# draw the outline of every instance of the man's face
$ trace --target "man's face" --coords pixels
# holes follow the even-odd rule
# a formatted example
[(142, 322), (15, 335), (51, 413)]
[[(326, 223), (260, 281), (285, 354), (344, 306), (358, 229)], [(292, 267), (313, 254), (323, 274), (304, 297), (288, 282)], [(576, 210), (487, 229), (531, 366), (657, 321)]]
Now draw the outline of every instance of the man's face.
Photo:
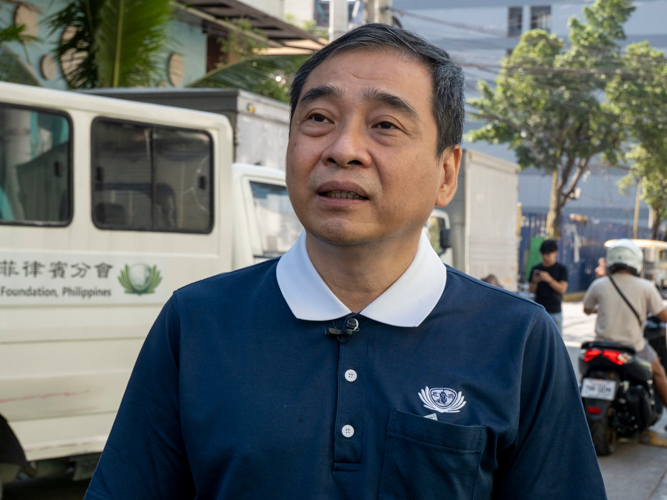
[(554, 252), (543, 254), (542, 255), (543, 264), (548, 267), (552, 266), (556, 263), (557, 253), (559, 252), (555, 251)]
[(333, 56), (311, 72), (302, 91), (293, 119), (286, 160), (288, 192), (296, 213), (309, 234), (332, 244), (357, 245), (418, 234), (435, 205), (445, 206), (454, 195), (460, 155), (459, 146), (436, 158), (437, 128), (432, 111), (432, 76), (423, 65), (394, 51), (356, 50)]

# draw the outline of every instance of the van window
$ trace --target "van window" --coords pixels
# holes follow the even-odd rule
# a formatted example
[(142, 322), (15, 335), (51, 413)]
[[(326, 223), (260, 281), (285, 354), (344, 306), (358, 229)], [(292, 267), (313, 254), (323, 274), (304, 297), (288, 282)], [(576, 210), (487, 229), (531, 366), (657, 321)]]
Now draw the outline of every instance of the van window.
[(0, 223), (7, 223), (31, 225), (35, 224), (61, 226), (68, 224), (71, 219), (71, 127), (69, 119), (65, 115), (53, 112), (23, 108), (0, 104)]
[(279, 256), (286, 252), (296, 241), (303, 228), (294, 211), (288, 196), (287, 190), (285, 186), (250, 181), (257, 221), (259, 225), (263, 255), (255, 257), (271, 258)]
[(211, 231), (213, 197), (211, 139), (206, 132), (121, 122), (115, 120), (99, 119), (94, 122), (92, 130), (92, 166), (93, 184), (92, 189), (93, 219), (96, 226), (102, 229), (119, 230), (141, 230), (167, 232), (190, 232), (205, 233)]

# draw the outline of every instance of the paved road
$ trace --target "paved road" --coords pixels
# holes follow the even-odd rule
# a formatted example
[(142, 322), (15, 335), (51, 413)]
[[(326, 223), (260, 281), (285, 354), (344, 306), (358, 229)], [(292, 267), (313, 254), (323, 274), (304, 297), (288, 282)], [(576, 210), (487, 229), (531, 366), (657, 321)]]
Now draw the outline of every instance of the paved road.
[[(598, 458), (609, 500), (667, 500), (667, 448), (646, 445), (635, 442), (622, 442), (611, 456)], [(563, 303), (563, 337), (578, 378), (580, 378), (577, 360), (582, 342), (593, 339), (595, 316), (584, 316), (581, 302)], [(651, 429), (666, 436), (664, 429), (667, 424), (667, 412), (664, 412), (662, 419)]]
[[(620, 443), (614, 454), (608, 457), (601, 457), (599, 461), (606, 487), (609, 500), (667, 500), (667, 448), (646, 445), (635, 442)], [(20, 484), (6, 485), (5, 500), (81, 500), (85, 493), (88, 481), (74, 483), (66, 475), (60, 478), (35, 480)], [(593, 339), (595, 316), (588, 317), (583, 314), (581, 303), (564, 303), (564, 340), (578, 376), (577, 359), (581, 342)], [(653, 429), (662, 432), (667, 422), (667, 411), (660, 422)]]
[(82, 500), (85, 494), (89, 481), (81, 481), (73, 482), (70, 475), (65, 475), (54, 478), (44, 478), (25, 481), (18, 481), (5, 486), (5, 490), (3, 500)]

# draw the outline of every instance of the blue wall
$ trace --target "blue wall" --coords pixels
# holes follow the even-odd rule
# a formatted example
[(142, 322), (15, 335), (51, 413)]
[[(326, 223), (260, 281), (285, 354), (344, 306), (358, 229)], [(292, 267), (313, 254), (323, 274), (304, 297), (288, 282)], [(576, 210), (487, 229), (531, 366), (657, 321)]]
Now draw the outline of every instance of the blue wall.
[[(567, 293), (584, 292), (595, 278), (594, 270), (597, 266), (598, 259), (605, 255), (604, 243), (610, 239), (627, 238), (632, 238), (632, 225), (609, 222), (592, 221), (584, 222), (568, 221), (562, 223), (559, 247), (558, 260), (568, 268), (569, 276), (569, 283)], [(531, 238), (545, 236), (547, 214), (525, 213), (522, 218), (521, 237), (519, 248), (519, 264), (520, 274), (525, 277)], [(638, 239), (651, 239), (651, 231), (647, 228), (638, 228)]]

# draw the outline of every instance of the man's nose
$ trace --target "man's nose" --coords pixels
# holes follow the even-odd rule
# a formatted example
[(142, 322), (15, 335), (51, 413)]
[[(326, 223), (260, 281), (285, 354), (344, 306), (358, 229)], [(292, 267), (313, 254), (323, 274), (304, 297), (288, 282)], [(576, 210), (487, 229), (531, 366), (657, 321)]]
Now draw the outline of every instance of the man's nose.
[(354, 165), (363, 166), (368, 166), (371, 162), (371, 157), (367, 148), (367, 134), (362, 124), (348, 123), (339, 128), (332, 137), (332, 141), (327, 148), (323, 151), (322, 160), (325, 165), (343, 167), (350, 167)]

